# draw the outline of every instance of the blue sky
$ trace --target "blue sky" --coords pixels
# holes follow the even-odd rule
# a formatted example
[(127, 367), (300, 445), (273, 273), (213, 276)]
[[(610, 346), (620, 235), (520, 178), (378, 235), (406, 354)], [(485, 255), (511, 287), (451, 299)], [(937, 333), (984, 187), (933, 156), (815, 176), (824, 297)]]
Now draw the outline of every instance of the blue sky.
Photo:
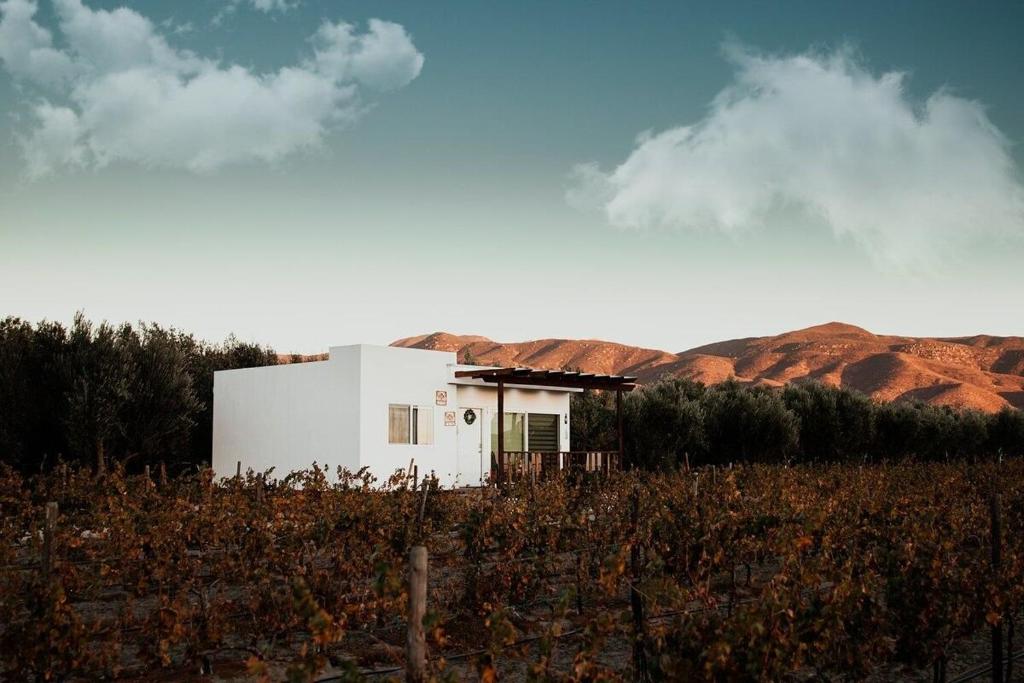
[(1024, 5), (947, 3), (493, 3), (202, 1), (181, 3), (3, 0), (0, 15), (0, 314), (67, 320), (80, 308), (93, 318), (160, 321), (215, 339), (230, 332), (289, 351), (313, 352), (338, 343), (377, 342), (440, 329), (510, 340), (553, 336), (601, 338), (677, 351), (721, 338), (767, 334), (838, 318), (880, 332), (938, 335), (1022, 333), (1024, 201), (1024, 90), (1020, 73)]

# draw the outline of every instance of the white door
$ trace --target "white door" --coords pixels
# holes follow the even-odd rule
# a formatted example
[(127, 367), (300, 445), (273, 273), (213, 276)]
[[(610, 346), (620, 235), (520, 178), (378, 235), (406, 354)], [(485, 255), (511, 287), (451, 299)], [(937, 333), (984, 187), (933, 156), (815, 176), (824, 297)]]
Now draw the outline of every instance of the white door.
[(457, 465), (458, 469), (457, 478), (458, 484), (466, 486), (476, 486), (482, 484), (483, 474), (483, 411), (478, 408), (459, 408), (457, 412), (458, 449)]

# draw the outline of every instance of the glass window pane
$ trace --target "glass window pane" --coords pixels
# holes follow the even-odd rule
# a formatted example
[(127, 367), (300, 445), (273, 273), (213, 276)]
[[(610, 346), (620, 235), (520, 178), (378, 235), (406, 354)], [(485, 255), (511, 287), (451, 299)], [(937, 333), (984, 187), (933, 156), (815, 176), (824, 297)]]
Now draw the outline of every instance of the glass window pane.
[(530, 413), (528, 423), (529, 445), (530, 451), (555, 452), (559, 451), (559, 431), (558, 426), (559, 416), (555, 414), (540, 414)]
[[(504, 446), (506, 452), (515, 451), (523, 451), (525, 446), (525, 413), (511, 413), (505, 412), (504, 417), (505, 439)], [(497, 414), (492, 414), (491, 427), (491, 450), (492, 454), (497, 452)]]
[(428, 445), (433, 443), (433, 409), (429, 407), (416, 407), (414, 410), (416, 417), (414, 424), (416, 436), (413, 443)]
[(389, 405), (389, 426), (388, 435), (389, 443), (396, 444), (406, 444), (410, 443), (410, 407), (406, 405)]

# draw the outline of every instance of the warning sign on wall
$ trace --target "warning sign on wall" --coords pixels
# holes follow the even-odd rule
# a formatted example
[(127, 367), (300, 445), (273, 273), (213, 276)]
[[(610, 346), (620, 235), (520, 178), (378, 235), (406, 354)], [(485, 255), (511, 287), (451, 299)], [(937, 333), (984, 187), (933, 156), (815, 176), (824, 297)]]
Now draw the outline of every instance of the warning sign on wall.
[(441, 390), (435, 391), (435, 399), (436, 405), (442, 406), (447, 405), (447, 391)]
[(445, 426), (456, 426), (456, 411), (445, 411), (444, 416), (444, 422)]

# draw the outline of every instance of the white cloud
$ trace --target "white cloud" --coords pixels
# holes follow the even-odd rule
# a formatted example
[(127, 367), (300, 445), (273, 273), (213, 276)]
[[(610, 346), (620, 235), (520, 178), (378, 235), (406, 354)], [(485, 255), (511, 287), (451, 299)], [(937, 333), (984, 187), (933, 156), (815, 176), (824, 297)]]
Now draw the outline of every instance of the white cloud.
[(298, 0), (229, 0), (213, 18), (211, 21), (214, 26), (220, 25), (224, 20), (238, 10), (239, 6), (246, 5), (256, 10), (267, 14), (274, 13), (285, 13), (298, 7), (301, 2)]
[(315, 59), (312, 65), (317, 71), (338, 80), (354, 80), (379, 90), (391, 90), (407, 85), (420, 73), (424, 60), (424, 56), (417, 51), (405, 29), (400, 25), (371, 18), (366, 34), (358, 35), (352, 25), (341, 22), (336, 23), (324, 22), (312, 39), (315, 47)]
[(75, 73), (75, 67), (68, 55), (54, 48), (51, 32), (32, 21), (37, 8), (34, 0), (8, 0), (0, 4), (0, 59), (11, 74), (17, 78), (30, 80), (47, 87), (59, 87)]
[(290, 0), (249, 0), (253, 7), (263, 12), (271, 12), (273, 11), (286, 12), (300, 3), (296, 2), (290, 2)]
[(769, 229), (777, 208), (795, 209), (830, 227), (836, 236), (851, 238), (867, 250), (880, 266), (923, 267), (967, 244), (991, 236), (1024, 234), (1024, 192), (1006, 140), (987, 117), (981, 104), (939, 89), (918, 107), (905, 92), (905, 74), (894, 72), (876, 76), (866, 70), (850, 51), (780, 57), (759, 55), (737, 48), (727, 48), (726, 53), (736, 68), (735, 81), (714, 99), (706, 116), (694, 124), (641, 135), (628, 159), (607, 173), (594, 164), (579, 164), (573, 171), (574, 182), (566, 197), (571, 204), (597, 206), (612, 225), (625, 228), (665, 228), (718, 231), (733, 234), (753, 229)]
[(80, 141), (81, 131), (77, 115), (69, 108), (52, 106), (46, 102), (35, 107), (34, 113), (38, 124), (33, 130), (30, 138), (21, 140), (26, 158), (27, 170), (31, 178), (44, 175), (55, 167), (68, 166), (78, 167), (83, 165), (87, 150)]
[(189, 51), (173, 48), (148, 18), (126, 8), (107, 11), (90, 9), (77, 0), (54, 0), (60, 32), (68, 47), (56, 50), (51, 33), (34, 21), (37, 4), (31, 0), (0, 1), (0, 59), (8, 71), (23, 84), (39, 88), (41, 99), (31, 106), (36, 126), (20, 137), (29, 175), (36, 178), (69, 166), (99, 167), (118, 161), (207, 172), (231, 163), (277, 160), (289, 154), (319, 145), (328, 131), (352, 123), (368, 108), (363, 89), (384, 90), (403, 86), (418, 76), (424, 60), (401, 25), (373, 19), (364, 34), (344, 22), (324, 24), (312, 39), (315, 48), (305, 61), (267, 73), (198, 56)]
[(286, 12), (294, 8), (298, 5), (298, 1), (286, 0), (233, 0), (234, 5), (244, 1), (252, 5), (257, 10), (268, 13), (273, 11)]

